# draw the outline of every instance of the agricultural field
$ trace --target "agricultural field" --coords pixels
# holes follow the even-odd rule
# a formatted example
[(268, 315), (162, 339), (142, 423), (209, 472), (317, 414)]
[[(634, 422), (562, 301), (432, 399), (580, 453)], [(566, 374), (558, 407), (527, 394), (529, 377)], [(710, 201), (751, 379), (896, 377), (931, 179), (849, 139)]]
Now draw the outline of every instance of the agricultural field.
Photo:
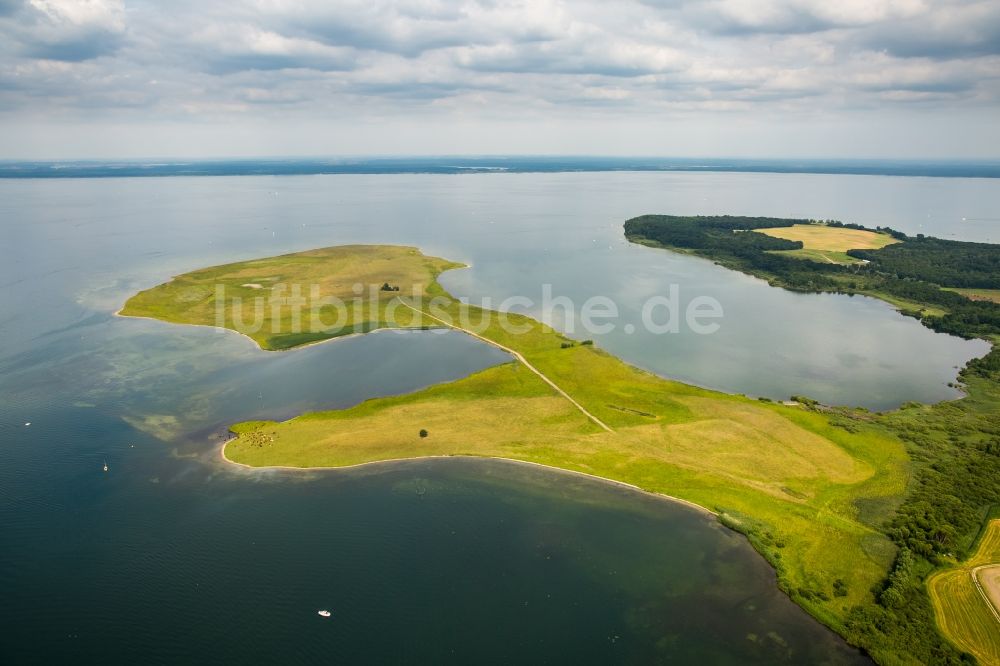
[(951, 568), (935, 574), (927, 582), (939, 628), (961, 649), (972, 654), (983, 664), (1000, 664), (1000, 518), (990, 522), (975, 553), (967, 560)]
[(893, 237), (886, 234), (865, 230), (830, 226), (819, 224), (796, 224), (789, 227), (777, 227), (756, 229), (755, 232), (792, 241), (799, 241), (803, 243), (803, 249), (824, 252), (843, 253), (851, 249), (878, 249), (897, 242)]

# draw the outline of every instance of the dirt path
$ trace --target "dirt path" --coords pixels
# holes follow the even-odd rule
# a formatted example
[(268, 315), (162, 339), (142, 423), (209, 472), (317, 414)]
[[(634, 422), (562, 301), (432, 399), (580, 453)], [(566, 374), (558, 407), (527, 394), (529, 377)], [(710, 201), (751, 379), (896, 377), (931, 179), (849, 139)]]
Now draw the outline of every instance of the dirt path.
[(460, 331), (502, 350), (510, 354), (523, 365), (538, 376), (547, 384), (573, 405), (590, 420), (608, 432), (615, 431), (587, 410), (545, 375), (525, 359), (519, 352), (471, 331), (442, 320), (415, 307), (400, 298), (400, 302), (416, 312), (447, 327)]
[(986, 602), (999, 624), (1000, 622), (1000, 565), (993, 564), (975, 567), (970, 573), (975, 584), (980, 594)]

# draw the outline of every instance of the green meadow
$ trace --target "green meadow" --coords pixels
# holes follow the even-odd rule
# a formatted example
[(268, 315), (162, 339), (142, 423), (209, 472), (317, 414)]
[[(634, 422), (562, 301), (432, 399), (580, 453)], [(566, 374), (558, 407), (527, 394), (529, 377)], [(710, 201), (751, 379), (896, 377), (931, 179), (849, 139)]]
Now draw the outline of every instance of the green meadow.
[(232, 330), (250, 337), (264, 350), (282, 350), (351, 334), (364, 333), (381, 328), (411, 326), (411, 311), (399, 304), (397, 294), (422, 297), (434, 295), (439, 289), (434, 279), (443, 271), (464, 265), (424, 255), (413, 247), (355, 245), (325, 248), (275, 257), (235, 263), (190, 272), (132, 296), (120, 311), (121, 315), (153, 318), (174, 323), (213, 326)]

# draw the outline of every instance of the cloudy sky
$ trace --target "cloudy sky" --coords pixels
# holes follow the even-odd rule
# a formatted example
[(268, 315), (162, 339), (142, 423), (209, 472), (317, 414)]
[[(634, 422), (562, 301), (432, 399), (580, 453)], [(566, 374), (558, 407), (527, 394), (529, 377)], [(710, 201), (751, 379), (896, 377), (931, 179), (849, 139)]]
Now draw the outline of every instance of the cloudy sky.
[(511, 153), (724, 156), (1000, 157), (1000, 3), (996, 0), (457, 0), (270, 0), (242, 1), (0, 0), (0, 158)]

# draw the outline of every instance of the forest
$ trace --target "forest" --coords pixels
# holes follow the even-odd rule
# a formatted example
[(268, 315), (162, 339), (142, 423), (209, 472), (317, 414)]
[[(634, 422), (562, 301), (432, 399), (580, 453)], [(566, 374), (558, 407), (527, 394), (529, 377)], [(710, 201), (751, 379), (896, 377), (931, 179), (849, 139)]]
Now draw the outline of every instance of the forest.
[(879, 271), (901, 278), (919, 280), (943, 286), (965, 288), (1000, 288), (1000, 253), (993, 244), (953, 241), (919, 235), (915, 237), (906, 237), (905, 242), (891, 245), (877, 250), (848, 250), (850, 256), (870, 261), (877, 266)]

